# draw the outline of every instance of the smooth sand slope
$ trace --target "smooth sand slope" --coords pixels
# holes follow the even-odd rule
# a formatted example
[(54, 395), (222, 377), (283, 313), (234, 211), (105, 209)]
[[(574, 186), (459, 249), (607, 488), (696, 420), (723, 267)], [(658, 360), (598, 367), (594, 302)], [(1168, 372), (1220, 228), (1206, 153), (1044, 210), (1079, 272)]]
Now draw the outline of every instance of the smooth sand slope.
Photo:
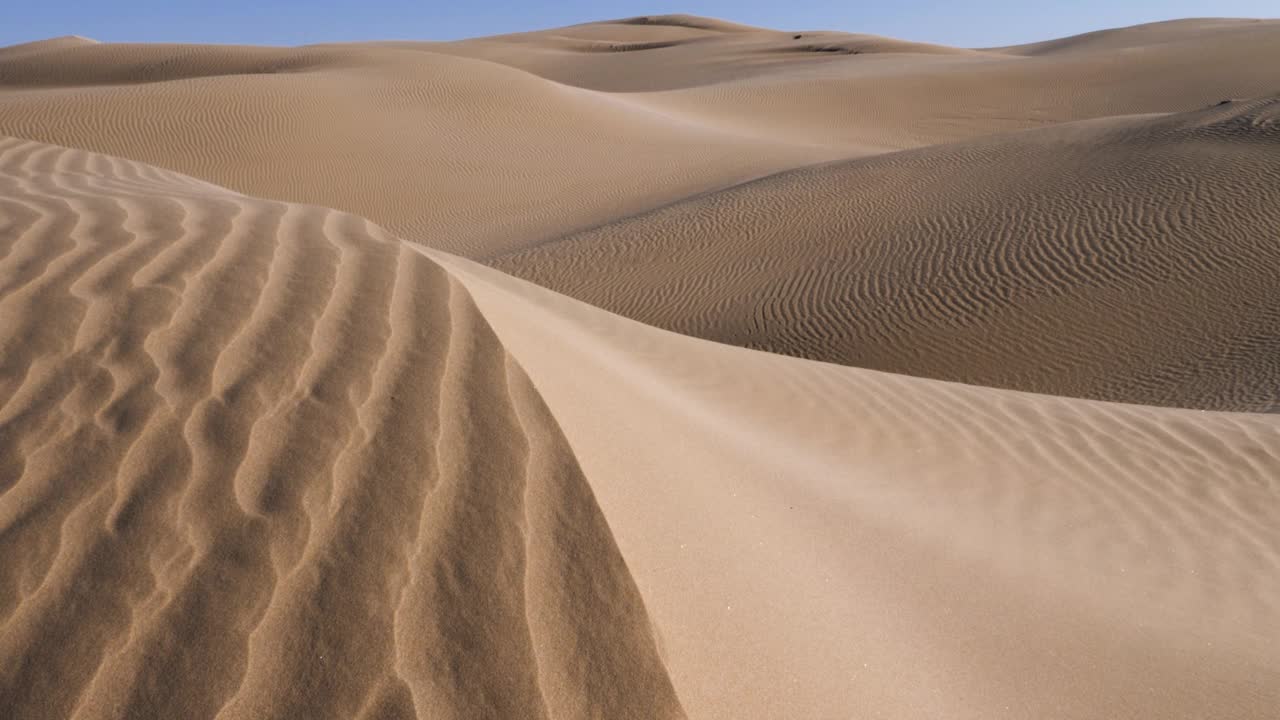
[(587, 474), (662, 637), (671, 676), (690, 718), (866, 717), (905, 718), (1270, 718), (1280, 701), (1280, 652), (1273, 640), (1280, 618), (1280, 416), (1214, 413), (1093, 402), (950, 384), (818, 363), (714, 344), (642, 326), (461, 259), (435, 256), (469, 288), (481, 310), (538, 387)]
[(0, 705), (26, 717), (652, 717), (1265, 718), (1280, 700), (1274, 630), (1280, 622), (1280, 421), (1274, 417), (1105, 404), (940, 383), (746, 350), (672, 334), (623, 319), (454, 256), (422, 251), (349, 214), (254, 199), (129, 161), (9, 139), (0, 154), (3, 477), (0, 528), (4, 557), (0, 602)]
[(495, 267), (637, 320), (719, 341), (886, 371), (1057, 394), (1164, 405), (1256, 411), (1280, 411), (1280, 122), (1280, 97), (1174, 114), (1088, 121), (792, 171), (634, 216), (493, 261)]

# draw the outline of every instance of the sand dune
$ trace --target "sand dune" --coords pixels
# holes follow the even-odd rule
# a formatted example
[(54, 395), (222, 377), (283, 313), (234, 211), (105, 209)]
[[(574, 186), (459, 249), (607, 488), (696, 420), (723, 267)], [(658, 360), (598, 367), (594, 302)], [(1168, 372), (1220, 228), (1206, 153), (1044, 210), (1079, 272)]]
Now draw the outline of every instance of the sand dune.
[(1202, 47), (1210, 42), (1251, 42), (1274, 32), (1276, 20), (1221, 18), (1198, 18), (1166, 21), (1097, 31), (1040, 42), (994, 49), (1003, 52), (1022, 55), (1039, 55), (1084, 52), (1110, 52), (1120, 50), (1132, 50), (1154, 46), (1177, 44), (1186, 49)]
[(1279, 700), (1274, 682), (1280, 537), (1270, 521), (1280, 509), (1280, 425), (1271, 417), (1110, 405), (933, 382), (731, 348), (642, 326), (447, 254), (426, 254), (352, 215), (253, 199), (127, 161), (11, 139), (4, 144), (4, 373), (4, 553), (23, 562), (5, 565), (0, 695), (22, 717), (480, 717), (821, 717), (856, 709), (896, 717), (1127, 716), (1256, 716)]
[(1277, 268), (1280, 21), (1195, 20), (1139, 26), (1008, 48), (962, 49), (850, 33), (772, 30), (685, 15), (636, 18), (450, 43), (366, 43), (295, 48), (109, 44), (72, 36), (0, 49), (0, 714), (21, 718), (837, 718), (1272, 718), (1280, 692), (1280, 413), (1277, 392)]
[[(1265, 299), (1274, 293), (1275, 156), (1274, 66), (1280, 65), (1280, 21), (1193, 20), (1125, 28), (1034, 45), (983, 51), (940, 48), (846, 33), (775, 31), (683, 16), (659, 16), (450, 43), (377, 43), (293, 48), (99, 44), (61, 39), (0, 51), (0, 133), (119, 155), (185, 173), (255, 196), (309, 203), (361, 215), (416, 243), (477, 259), (635, 319), (710, 339), (876, 369), (1047, 393), (1204, 409), (1269, 410), (1276, 408), (1276, 316)], [(1218, 107), (1225, 97), (1259, 100)]]
[(0, 705), (10, 717), (459, 717), (656, 717), (680, 715), (639, 595), (571, 451), (536, 392), (457, 282), (419, 253), (358, 218), (318, 208), (259, 201), (126, 161), (7, 139), (0, 148), (4, 258), (0, 265), (3, 381), (0, 519)]
[(1257, 411), (1280, 410), (1280, 310), (1271, 299), (1280, 296), (1280, 245), (1280, 99), (1227, 103), (1191, 113), (1089, 121), (788, 172), (622, 220), (493, 261), (495, 267), (632, 318), (699, 337), (862, 367), (1041, 392), (1152, 404)]
[[(299, 49), (107, 44), (62, 49), (0, 62), (0, 133), (101, 151), (192, 174), (252, 194), (358, 212), (407, 237), (430, 238), (430, 245), (475, 255), (496, 254), (579, 227), (822, 158), (821, 152), (784, 140), (770, 144), (603, 95), (560, 85), (503, 65), (443, 54), (361, 46)], [(623, 155), (634, 156), (623, 168), (616, 161)]]
[(53, 53), (65, 49), (97, 44), (97, 41), (80, 36), (70, 35), (3, 47), (0, 47), (0, 60), (13, 61), (21, 58)]
[[(984, 52), (922, 54), (914, 43), (842, 33), (760, 30), (685, 17), (648, 23), (614, 22), (455, 43), (350, 44), (286, 49), (181, 45), (76, 44), (0, 58), (0, 133), (122, 156), (203, 178), (250, 195), (322, 205), (362, 215), (415, 242), (475, 258), (502, 254), (702, 193), (801, 166), (1069, 121), (1126, 113), (1190, 111), (1230, 97), (1257, 97), (1278, 91), (1272, 67), (1280, 64), (1280, 22), (1249, 23), (1247, 33), (1206, 20), (1204, 32), (1178, 44), (1158, 42), (1164, 31), (1186, 36), (1188, 26), (1117, 31), (1147, 45), (1120, 55), (1107, 51), (1033, 57)], [(581, 52), (579, 44), (612, 43), (675, 44), (633, 52)]]

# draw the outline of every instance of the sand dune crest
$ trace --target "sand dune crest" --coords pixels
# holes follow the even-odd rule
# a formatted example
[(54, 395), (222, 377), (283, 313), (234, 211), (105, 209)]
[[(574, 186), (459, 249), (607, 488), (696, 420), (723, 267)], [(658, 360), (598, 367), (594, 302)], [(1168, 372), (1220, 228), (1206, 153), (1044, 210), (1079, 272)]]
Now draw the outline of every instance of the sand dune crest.
[(1280, 417), (1121, 405), (966, 386), (812, 362), (702, 341), (634, 323), (475, 263), (434, 255), (470, 289), (482, 311), (538, 387), (577, 453), (664, 638), (669, 670), (690, 718), (842, 717), (851, 711), (906, 718), (1266, 717), (1280, 699), (1271, 629), (1280, 621), (1280, 534), (1270, 520), (1280, 509)]

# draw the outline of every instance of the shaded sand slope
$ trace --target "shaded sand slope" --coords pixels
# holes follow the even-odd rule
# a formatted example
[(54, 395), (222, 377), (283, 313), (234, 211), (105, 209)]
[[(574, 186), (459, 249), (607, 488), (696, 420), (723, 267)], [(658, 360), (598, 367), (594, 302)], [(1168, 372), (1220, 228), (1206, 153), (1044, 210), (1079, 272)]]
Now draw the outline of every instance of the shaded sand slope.
[(13, 718), (108, 718), (675, 717), (683, 715), (655, 645), (644, 606), (578, 465), (542, 401), (457, 282), (426, 257), (359, 218), (323, 209), (256, 200), (132, 162), (6, 138), (0, 142), (0, 562), (0, 707)]
[(462, 259), (435, 257), (468, 287), (481, 310), (542, 393), (584, 468), (665, 642), (668, 667), (690, 718), (863, 717), (906, 718), (1269, 718), (1280, 703), (1280, 650), (1273, 641), (1280, 609), (1280, 417), (1200, 412), (1092, 402), (951, 384), (816, 363), (710, 343), (645, 327)]
[(1241, 410), (1280, 410), (1280, 274), (1280, 99), (1227, 103), (1192, 113), (1092, 121), (794, 171), (679, 203), (493, 261), (496, 267), (601, 307), (662, 327), (715, 340), (868, 368), (1050, 393), (1164, 405)]
[(372, 43), (288, 49), (224, 46), (45, 43), (19, 51), (0, 49), (0, 133), (106, 152), (197, 176), (257, 196), (318, 204), (360, 214), (413, 241), (476, 258), (507, 252), (734, 183), (805, 165), (1103, 115), (1193, 110), (1227, 97), (1254, 97), (1277, 91), (1273, 67), (1280, 66), (1280, 23), (1233, 25), (1213, 22), (1178, 43), (1158, 42), (1160, 29), (1116, 31), (1134, 38), (1130, 46), (1034, 56), (943, 48), (883, 38), (827, 32), (784, 33), (689, 17), (655, 18), (648, 22), (622, 21), (455, 43)]

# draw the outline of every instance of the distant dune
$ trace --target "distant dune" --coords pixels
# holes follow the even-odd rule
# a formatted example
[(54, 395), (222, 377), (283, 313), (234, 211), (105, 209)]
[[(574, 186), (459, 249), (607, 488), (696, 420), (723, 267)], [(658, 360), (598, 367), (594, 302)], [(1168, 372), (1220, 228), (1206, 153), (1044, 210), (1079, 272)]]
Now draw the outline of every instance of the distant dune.
[(0, 49), (0, 715), (22, 718), (957, 718), (1272, 718), (1280, 695), (1280, 305), (1280, 21), (1186, 19), (1005, 48), (951, 48), (862, 34), (768, 29), (681, 15), (645, 17), (449, 43), (377, 42), (290, 48), (99, 43), (72, 36)]
[[(1197, 110), (1227, 98), (1260, 97), (1280, 91), (1273, 67), (1280, 65), (1280, 22), (1204, 21), (1204, 31), (1177, 43), (1160, 42), (1162, 32), (1188, 36), (1187, 25), (1119, 30), (1112, 44), (1133, 35), (1133, 48), (1032, 57), (995, 53), (927, 54), (891, 51), (914, 44), (840, 33), (757, 30), (679, 17), (671, 21), (600, 23), (529, 34), (449, 43), (356, 44), (293, 48), (113, 44), (57, 46), (7, 59), (0, 49), (0, 133), (128, 157), (202, 178), (254, 195), (332, 207), (366, 216), (414, 242), (477, 258), (502, 254), (706, 192), (796, 167), (1100, 116)], [(676, 43), (635, 52), (580, 52), (584, 44)]]
[(1188, 113), (1088, 121), (796, 170), (698, 197), (496, 259), (498, 268), (634, 319), (710, 339), (861, 367), (1048, 393), (1153, 404), (1258, 411), (1280, 411), (1280, 273), (1280, 98), (1230, 103)]

